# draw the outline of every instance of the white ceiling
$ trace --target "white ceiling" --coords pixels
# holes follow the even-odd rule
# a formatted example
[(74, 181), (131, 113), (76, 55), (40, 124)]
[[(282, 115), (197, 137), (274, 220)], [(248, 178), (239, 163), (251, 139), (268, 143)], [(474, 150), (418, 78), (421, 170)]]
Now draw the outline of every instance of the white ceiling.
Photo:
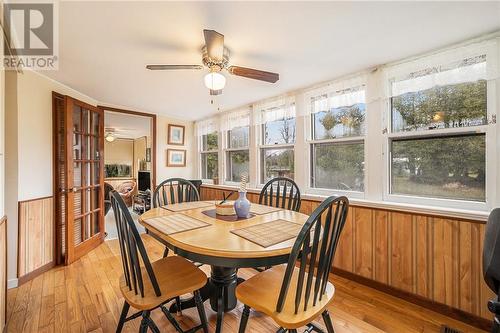
[(202, 118), (217, 112), (203, 83), (204, 71), (148, 71), (143, 67), (147, 64), (200, 64), (204, 28), (217, 30), (225, 35), (225, 44), (231, 51), (231, 64), (281, 73), (280, 80), (273, 84), (227, 75), (227, 85), (217, 102), (221, 110), (226, 110), (292, 90), (361, 70), (438, 48), (500, 29), (500, 2), (301, 2), (200, 2), (76, 2), (60, 2), (60, 62), (58, 71), (43, 73), (104, 103), (191, 120)]
[(145, 136), (151, 136), (150, 128), (151, 122), (151, 118), (149, 117), (132, 115), (107, 111), (105, 111), (104, 116), (104, 123), (105, 131), (109, 133), (108, 129), (112, 129), (114, 130), (113, 134), (118, 138), (125, 138), (134, 139)]

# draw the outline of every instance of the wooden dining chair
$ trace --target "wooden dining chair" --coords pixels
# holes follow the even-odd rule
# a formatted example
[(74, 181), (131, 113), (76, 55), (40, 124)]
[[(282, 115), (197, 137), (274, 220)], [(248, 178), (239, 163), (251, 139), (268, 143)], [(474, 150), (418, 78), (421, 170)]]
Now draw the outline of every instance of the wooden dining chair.
[(160, 183), (154, 190), (152, 199), (153, 203), (153, 207), (157, 207), (164, 206), (171, 204), (187, 202), (198, 201), (200, 200), (200, 196), (198, 191), (195, 185), (188, 180), (181, 178), (170, 178)]
[[(195, 185), (188, 180), (181, 178), (170, 178), (160, 183), (154, 190), (152, 199), (153, 207), (158, 207), (165, 206), (171, 204), (187, 202), (199, 201), (200, 197), (199, 193)], [(164, 257), (168, 256), (169, 250), (166, 246), (164, 252)]]
[(301, 201), (301, 197), (299, 187), (292, 179), (284, 177), (276, 177), (267, 182), (260, 192), (259, 199), (259, 204), (270, 206), (296, 211), (300, 211)]
[(296, 239), (289, 258), (288, 264), (274, 267), (256, 275), (239, 285), (236, 290), (236, 297), (244, 304), (244, 308), (239, 329), (239, 333), (245, 332), (250, 310), (252, 308), (273, 318), (277, 324), (281, 326), (278, 332), (285, 332), (296, 333), (298, 327), (307, 326), (307, 332), (322, 330), (311, 322), (321, 314), (325, 323), (328, 333), (335, 333), (327, 307), (334, 295), (334, 287), (328, 280), (334, 258), (335, 252), (347, 215), (349, 203), (347, 198), (343, 196), (339, 197), (331, 196), (323, 201), (307, 220)]
[[(125, 322), (142, 316), (140, 327), (140, 333), (147, 332), (148, 328), (155, 332), (161, 332), (150, 316), (152, 310), (160, 308), (168, 320), (179, 333), (185, 333), (164, 304), (183, 294), (193, 293), (201, 324), (186, 332), (193, 332), (202, 328), (204, 333), (208, 333), (207, 319), (200, 293), (200, 289), (207, 283), (206, 275), (190, 261), (178, 256), (167, 257), (151, 263), (140, 236), (128, 209), (118, 192), (114, 190), (110, 194), (111, 203), (114, 213), (117, 227), (120, 250), (124, 274), (120, 279), (119, 286), (124, 299), (124, 303), (116, 331), (121, 332)], [(130, 306), (140, 311), (128, 316)]]

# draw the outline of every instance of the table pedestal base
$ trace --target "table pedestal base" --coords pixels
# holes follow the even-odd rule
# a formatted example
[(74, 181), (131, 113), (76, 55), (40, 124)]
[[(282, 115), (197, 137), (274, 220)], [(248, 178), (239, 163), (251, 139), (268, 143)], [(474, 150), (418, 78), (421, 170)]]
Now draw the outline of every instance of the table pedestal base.
[[(216, 333), (222, 332), (223, 320), (224, 313), (233, 310), (237, 304), (237, 300), (235, 295), (235, 291), (238, 284), (245, 280), (237, 277), (237, 269), (233, 268), (216, 266), (211, 266), (211, 275), (207, 283), (200, 291), (203, 301), (210, 300), (210, 304), (212, 309), (217, 312)], [(193, 298), (181, 300), (181, 309), (191, 308), (196, 306)], [(174, 302), (170, 307), (169, 311), (173, 313), (179, 312), (176, 303)]]

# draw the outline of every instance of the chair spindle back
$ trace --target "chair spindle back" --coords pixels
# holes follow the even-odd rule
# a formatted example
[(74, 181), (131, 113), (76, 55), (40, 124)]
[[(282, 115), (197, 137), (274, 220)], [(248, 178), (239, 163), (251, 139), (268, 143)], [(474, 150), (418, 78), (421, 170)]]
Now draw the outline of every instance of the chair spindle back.
[(263, 187), (259, 196), (259, 204), (267, 205), (295, 211), (300, 211), (301, 201), (300, 190), (296, 183), (291, 179), (284, 177), (276, 177), (267, 182), (264, 187)]
[(114, 190), (110, 192), (110, 199), (114, 214), (117, 227), (119, 243), (125, 280), (129, 290), (134, 290), (135, 294), (139, 294), (144, 298), (144, 284), (140, 259), (142, 259), (143, 264), (155, 292), (156, 296), (160, 296), (161, 292), (156, 278), (142, 240), (139, 234), (136, 226), (125, 203), (117, 191)]
[(157, 186), (153, 194), (153, 207), (157, 207), (164, 206), (170, 204), (181, 203), (186, 202), (199, 201), (200, 197), (199, 193), (195, 185), (189, 181), (185, 179), (181, 178), (171, 178), (164, 181)]
[(292, 281), (293, 273), (298, 259), (300, 264), (295, 295), (295, 314), (298, 313), (301, 300), (303, 303), (303, 310), (306, 311), (311, 297), (313, 306), (320, 300), (325, 293), (337, 245), (346, 220), (349, 203), (348, 199), (344, 196), (330, 196), (319, 205), (310, 216), (299, 233), (292, 249), (283, 280), (276, 308), (276, 312), (282, 312), (290, 285)]

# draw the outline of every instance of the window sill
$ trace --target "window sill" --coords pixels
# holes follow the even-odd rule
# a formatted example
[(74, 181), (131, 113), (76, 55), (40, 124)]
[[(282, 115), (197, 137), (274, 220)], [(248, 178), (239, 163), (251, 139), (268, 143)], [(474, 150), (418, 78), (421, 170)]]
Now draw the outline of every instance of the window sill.
[[(411, 213), (428, 215), (440, 217), (462, 219), (483, 222), (487, 221), (489, 215), (489, 211), (480, 211), (466, 210), (447, 208), (413, 204), (382, 201), (374, 201), (363, 199), (353, 198), (349, 198), (350, 202), (353, 206), (380, 209), (390, 210), (407, 213)], [(202, 187), (212, 188), (231, 191), (238, 190), (238, 186), (226, 184), (222, 185), (216, 185), (203, 183)], [(322, 201), (327, 197), (326, 195), (310, 194), (301, 194), (302, 199), (314, 201)], [(246, 190), (250, 193), (259, 194), (261, 190), (250, 188)]]

